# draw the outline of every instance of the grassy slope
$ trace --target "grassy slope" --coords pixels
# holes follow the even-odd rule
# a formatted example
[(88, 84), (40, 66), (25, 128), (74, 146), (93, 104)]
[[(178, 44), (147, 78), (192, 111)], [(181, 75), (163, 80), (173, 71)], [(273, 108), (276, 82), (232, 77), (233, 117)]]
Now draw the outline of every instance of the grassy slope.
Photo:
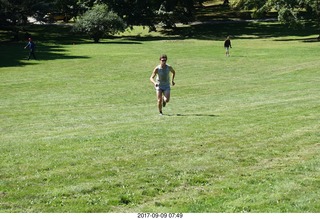
[[(16, 60), (0, 68), (1, 93), (0, 122), (1, 133), (0, 212), (231, 212), (319, 212), (319, 82), (318, 43), (309, 42), (311, 35), (302, 36), (281, 36), (264, 38), (251, 34), (238, 34), (232, 39), (233, 47), (230, 58), (225, 58), (222, 44), (223, 38), (214, 40), (170, 38), (157, 41), (146, 39), (135, 40), (121, 39), (107, 40), (100, 44), (60, 44), (41, 42), (38, 49), (39, 61)], [(155, 94), (148, 79), (154, 66), (158, 63), (158, 55), (164, 52), (168, 54), (170, 63), (177, 71), (176, 85), (172, 90), (172, 100), (164, 110), (165, 116), (158, 116), (156, 107)], [(21, 56), (19, 49), (22, 45), (7, 45), (5, 51), (12, 57)], [(147, 34), (142, 30), (137, 30), (142, 35)]]

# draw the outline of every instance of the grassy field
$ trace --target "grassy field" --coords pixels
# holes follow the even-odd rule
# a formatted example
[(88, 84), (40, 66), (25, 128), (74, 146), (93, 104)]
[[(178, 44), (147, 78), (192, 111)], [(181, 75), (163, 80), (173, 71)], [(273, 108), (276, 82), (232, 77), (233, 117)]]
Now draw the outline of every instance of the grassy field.
[[(225, 25), (180, 27), (177, 31), (186, 35), (164, 35), (137, 28), (125, 36), (106, 40), (99, 44), (60, 35), (55, 36), (45, 28), (36, 38), (38, 60), (25, 60), (28, 51), (23, 50), (24, 43), (1, 43), (0, 86), (0, 163), (0, 212), (215, 212), (320, 212), (320, 108), (319, 43), (313, 40), (318, 36), (303, 33), (267, 32), (271, 30), (281, 30), (280, 26), (269, 23), (230, 23), (227, 30)], [(158, 63), (161, 52), (169, 55), (168, 63), (174, 67), (177, 73), (171, 101), (164, 109), (164, 116), (158, 116), (155, 91), (148, 80), (153, 69)], [(231, 34), (233, 47), (229, 58), (224, 55), (223, 41), (226, 34)]]

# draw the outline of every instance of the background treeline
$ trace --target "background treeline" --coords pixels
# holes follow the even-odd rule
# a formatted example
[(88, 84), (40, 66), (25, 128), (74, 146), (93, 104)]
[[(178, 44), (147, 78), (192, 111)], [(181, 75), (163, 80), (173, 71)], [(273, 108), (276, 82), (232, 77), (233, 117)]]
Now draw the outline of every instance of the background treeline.
[(13, 40), (20, 30), (19, 26), (23, 26), (29, 23), (28, 18), (32, 18), (37, 21), (42, 22), (54, 22), (59, 19), (68, 22), (71, 20), (75, 20), (92, 8), (97, 4), (103, 4), (107, 5), (108, 9), (116, 14), (125, 22), (126, 26), (131, 27), (135, 25), (140, 25), (148, 27), (151, 31), (155, 30), (155, 26), (160, 23), (166, 28), (171, 28), (175, 26), (175, 23), (188, 23), (196, 19), (196, 9), (206, 4), (218, 4), (225, 5), (235, 10), (249, 10), (253, 18), (260, 18), (270, 12), (274, 12), (279, 20), (291, 27), (297, 28), (302, 27), (304, 22), (309, 21), (314, 22), (319, 31), (320, 23), (320, 0), (283, 0), (279, 1), (273, 0), (215, 0), (208, 1), (198, 0), (53, 0), (0, 0), (0, 28), (3, 30), (13, 30)]

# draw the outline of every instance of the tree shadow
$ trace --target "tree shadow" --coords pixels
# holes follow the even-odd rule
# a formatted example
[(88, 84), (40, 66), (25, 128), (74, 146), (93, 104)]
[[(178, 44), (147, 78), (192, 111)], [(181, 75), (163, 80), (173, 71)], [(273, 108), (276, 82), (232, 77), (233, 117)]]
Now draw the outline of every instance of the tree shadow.
[(70, 24), (44, 24), (40, 25), (29, 25), (31, 26), (24, 28), (26, 29), (30, 28), (32, 32), (33, 32), (32, 37), (38, 41), (48, 43), (46, 44), (67, 45), (80, 44), (85, 43), (87, 42), (86, 37), (85, 35), (73, 32), (72, 31), (72, 25)]
[[(135, 44), (143, 44), (137, 40), (135, 41), (130, 41), (130, 40), (134, 40), (134, 38), (119, 37), (119, 39), (123, 40), (124, 39), (128, 40), (129, 41), (112, 41), (102, 42), (96, 43), (92, 42), (92, 43), (97, 44), (118, 44), (122, 45)], [(117, 38), (112, 38), (115, 39)]]
[[(163, 36), (154, 36), (150, 35), (142, 36), (120, 36), (108, 39), (114, 40), (117, 39), (120, 41), (112, 42), (121, 44), (120, 40), (127, 40), (129, 41), (122, 44), (128, 43), (152, 41), (179, 40), (193, 39), (198, 40), (222, 40), (229, 35), (233, 38), (241, 39), (274, 38), (291, 36), (289, 37), (297, 37), (297, 40), (308, 43), (313, 42), (319, 42), (316, 38), (302, 39), (300, 38), (317, 34), (317, 29), (315, 23), (307, 23), (304, 28), (299, 30), (291, 29), (273, 19), (263, 20), (239, 20), (227, 19), (223, 20), (214, 20), (202, 22), (194, 22), (188, 25), (180, 25), (174, 28), (166, 29), (161, 28), (158, 30)], [(290, 39), (294, 41), (296, 39)], [(105, 43), (111, 43), (110, 41)]]
[(33, 60), (33, 56), (29, 61), (27, 58), (29, 53), (29, 49), (24, 49), (25, 44), (11, 42), (13, 43), (0, 43), (0, 55), (1, 59), (0, 63), (0, 67), (13, 67), (29, 65), (35, 65), (41, 63), (37, 61), (45, 61), (61, 59), (84, 59), (91, 58), (88, 56), (73, 56), (67, 55), (66, 50), (61, 46), (55, 45), (57, 46), (49, 46), (37, 43), (37, 45), (35, 53), (37, 60)]
[(184, 117), (217, 117), (217, 115), (211, 114), (181, 114), (177, 113), (179, 114), (163, 114), (169, 116)]
[(306, 38), (300, 39), (302, 38), (285, 39), (276, 39), (273, 41), (289, 41), (287, 42), (294, 41), (299, 41), (307, 43), (313, 43), (320, 42), (320, 38), (318, 37), (308, 37), (310, 38)]
[[(263, 19), (252, 19), (251, 14), (253, 12), (245, 11), (241, 11), (230, 7), (222, 4), (217, 4), (205, 6), (199, 6), (196, 10), (196, 21), (185, 25), (180, 24), (173, 28), (168, 29), (160, 28), (159, 31), (164, 37), (155, 37), (149, 36), (141, 37), (137, 37), (133, 40), (142, 41), (165, 40), (181, 40), (186, 39), (209, 40), (220, 40), (229, 35), (238, 39), (266, 38), (275, 37), (279, 37), (294, 36), (301, 37), (319, 34), (317, 26), (315, 22), (307, 22), (304, 27), (299, 29), (293, 29), (277, 21), (277, 13), (274, 12), (266, 13)], [(310, 40), (302, 42), (317, 42), (314, 40)]]
[(35, 53), (37, 60), (45, 61), (61, 59), (82, 59), (91, 58), (88, 56), (73, 56), (67, 55), (67, 50), (62, 46), (66, 45), (70, 45), (84, 43), (86, 42), (84, 36), (71, 32), (72, 26), (68, 25), (50, 25), (43, 24), (39, 25), (31, 25), (23, 27), (23, 31), (21, 31), (19, 37), (20, 41), (4, 41), (0, 42), (1, 49), (0, 52), (1, 61), (0, 62), (0, 67), (12, 67), (30, 65), (35, 65), (41, 63), (33, 60), (33, 56), (28, 62), (27, 58), (29, 53), (28, 49), (24, 49), (27, 43), (26, 35), (27, 35), (33, 38), (33, 39), (36, 44), (36, 48)]
[(60, 46), (42, 46), (38, 48), (37, 57), (39, 57), (39, 60), (44, 60), (46, 61), (60, 59), (87, 59), (91, 57), (87, 56), (74, 56), (66, 55), (67, 50)]
[(239, 39), (253, 38), (263, 38), (278, 37), (295, 36), (299, 37), (308, 36), (315, 34), (317, 28), (311, 23), (307, 24), (303, 29), (297, 30), (292, 29), (288, 28), (284, 25), (272, 20), (265, 21), (241, 20), (233, 21), (235, 20), (225, 20), (223, 21), (217, 21), (197, 22), (187, 26), (176, 27), (176, 28), (169, 30), (162, 30), (162, 33), (169, 36), (179, 36), (186, 39), (195, 39), (202, 40), (219, 39), (224, 38), (229, 35), (230, 35)]

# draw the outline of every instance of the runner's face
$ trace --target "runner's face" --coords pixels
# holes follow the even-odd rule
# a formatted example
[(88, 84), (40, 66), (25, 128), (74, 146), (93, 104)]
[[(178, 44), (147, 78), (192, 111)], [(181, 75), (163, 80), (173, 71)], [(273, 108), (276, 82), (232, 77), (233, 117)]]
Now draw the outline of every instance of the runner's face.
[(165, 66), (166, 64), (167, 59), (166, 58), (162, 58), (160, 59), (161, 65), (161, 66)]

